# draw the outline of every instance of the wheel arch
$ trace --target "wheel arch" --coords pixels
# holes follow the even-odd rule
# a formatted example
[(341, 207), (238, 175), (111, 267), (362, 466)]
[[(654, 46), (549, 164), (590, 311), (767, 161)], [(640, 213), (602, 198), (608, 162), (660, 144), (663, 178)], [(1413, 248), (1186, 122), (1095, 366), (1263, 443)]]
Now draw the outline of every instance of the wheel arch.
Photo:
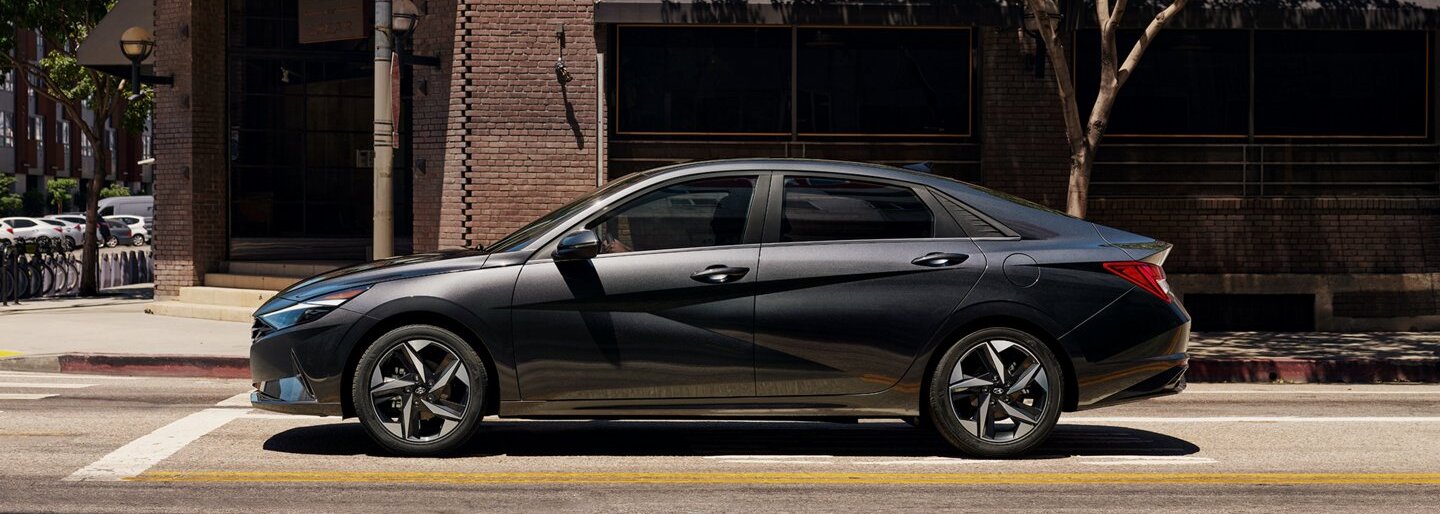
[(1079, 397), (1078, 382), (1072, 360), (1081, 355), (1064, 346), (1059, 340), (1059, 333), (1055, 323), (1038, 310), (1021, 304), (1009, 302), (990, 302), (963, 309), (954, 315), (929, 352), (922, 377), (919, 399), (921, 415), (928, 416), (930, 378), (938, 366), (939, 362), (951, 345), (966, 335), (985, 328), (1010, 328), (1028, 333), (1040, 340), (1054, 355), (1061, 365), (1065, 380), (1065, 391), (1062, 404), (1062, 412), (1072, 412), (1077, 410)]
[(343, 418), (356, 416), (350, 392), (353, 385), (353, 375), (361, 357), (372, 342), (394, 329), (409, 325), (432, 325), (454, 333), (469, 344), (481, 358), (487, 377), (486, 407), (485, 415), (498, 413), (500, 397), (499, 388), (500, 383), (494, 356), (475, 331), (452, 316), (438, 311), (413, 308), (386, 313), (361, 333), (350, 347), (342, 372), (341, 397)]

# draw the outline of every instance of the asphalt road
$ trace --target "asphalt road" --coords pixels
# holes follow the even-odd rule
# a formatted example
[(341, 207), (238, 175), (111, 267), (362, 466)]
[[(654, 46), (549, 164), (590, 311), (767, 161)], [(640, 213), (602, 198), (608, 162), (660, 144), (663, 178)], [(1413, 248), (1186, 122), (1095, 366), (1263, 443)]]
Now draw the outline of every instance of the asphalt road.
[(1440, 501), (1440, 386), (1196, 385), (1180, 396), (1064, 416), (1053, 439), (1030, 458), (995, 462), (958, 457), (931, 434), (891, 420), (853, 424), (782, 422), (528, 421), (488, 420), (483, 433), (457, 458), (397, 459), (381, 454), (354, 422), (253, 412), (235, 397), (249, 389), (244, 381), (107, 377), (0, 372), (0, 511), (135, 512), (297, 512), (566, 511), (595, 512), (1043, 510), (1136, 511), (1432, 511)]

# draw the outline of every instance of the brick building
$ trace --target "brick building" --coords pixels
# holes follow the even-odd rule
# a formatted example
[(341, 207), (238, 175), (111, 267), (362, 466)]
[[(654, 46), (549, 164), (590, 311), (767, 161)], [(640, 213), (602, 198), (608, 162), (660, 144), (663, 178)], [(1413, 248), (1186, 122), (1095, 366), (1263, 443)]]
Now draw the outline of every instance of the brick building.
[[(61, 105), (36, 92), (30, 83), (19, 80), (17, 70), (0, 71), (0, 173), (15, 177), (14, 193), (44, 192), (48, 181), (54, 178), (75, 178), (82, 184), (75, 198), (75, 208), (82, 209), (89, 182), (95, 177), (97, 155), (77, 124)], [(117, 183), (123, 184), (136, 194), (149, 194), (153, 176), (151, 168), (138, 162), (149, 157), (149, 132), (133, 133), (124, 129), (118, 116), (104, 123), (104, 142), (110, 146), (112, 160), (102, 186)], [(44, 52), (44, 42), (28, 30), (21, 30), (17, 39), (20, 54), (34, 63)], [(27, 208), (33, 216), (53, 212), (53, 206), (45, 205), (43, 197), (38, 197), (39, 206), (33, 200)], [(86, 108), (82, 114), (87, 122), (93, 122), (95, 115)]]
[[(423, 14), (409, 47), (415, 55), (439, 57), (439, 67), (415, 66), (399, 80), (405, 123), (396, 162), (397, 248), (413, 251), (484, 244), (615, 176), (675, 162), (730, 157), (808, 157), (898, 164), (928, 161), (933, 171), (1057, 206), (1063, 203), (1068, 158), (1051, 70), (1022, 31), (1018, 2), (881, 1), (416, 0)], [(1396, 7), (1303, 8), (1193, 6), (1162, 34), (1123, 93), (1095, 169), (1091, 218), (1175, 243), (1167, 268), (1202, 329), (1440, 329), (1440, 147), (1435, 143), (1438, 1), (1419, 0)], [(155, 72), (176, 82), (158, 91), (156, 137), (158, 295), (173, 296), (242, 261), (363, 260), (370, 231), (370, 3), (363, 0), (153, 0), (156, 39)], [(1091, 9), (1070, 4), (1064, 23), (1075, 30), (1072, 59), (1084, 98), (1097, 72)], [(1130, 39), (1149, 13), (1135, 6), (1127, 16)]]

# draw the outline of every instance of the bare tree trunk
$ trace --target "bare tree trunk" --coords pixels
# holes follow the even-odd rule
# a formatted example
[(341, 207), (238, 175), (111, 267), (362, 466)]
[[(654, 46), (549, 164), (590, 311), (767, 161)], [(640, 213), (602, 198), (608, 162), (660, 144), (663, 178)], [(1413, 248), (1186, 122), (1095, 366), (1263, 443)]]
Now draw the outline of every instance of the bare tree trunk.
[(86, 201), (86, 226), (82, 254), (80, 296), (95, 296), (99, 290), (99, 258), (98, 223), (104, 222), (98, 216), (98, 202), (102, 182), (108, 178), (108, 166), (110, 162), (110, 153), (105, 141), (91, 143), (95, 151), (95, 175), (89, 183)]

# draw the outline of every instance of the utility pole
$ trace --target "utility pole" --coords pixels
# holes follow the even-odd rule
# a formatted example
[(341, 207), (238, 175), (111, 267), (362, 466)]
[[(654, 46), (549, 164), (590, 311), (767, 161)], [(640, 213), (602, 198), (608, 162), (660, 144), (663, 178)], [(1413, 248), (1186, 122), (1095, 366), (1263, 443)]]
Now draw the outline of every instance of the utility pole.
[(392, 111), (392, 71), (391, 67), (392, 53), (392, 0), (375, 0), (374, 109), (373, 138), (374, 142), (373, 185), (373, 228), (372, 259), (380, 259), (393, 256), (393, 186), (392, 177), (394, 142)]

